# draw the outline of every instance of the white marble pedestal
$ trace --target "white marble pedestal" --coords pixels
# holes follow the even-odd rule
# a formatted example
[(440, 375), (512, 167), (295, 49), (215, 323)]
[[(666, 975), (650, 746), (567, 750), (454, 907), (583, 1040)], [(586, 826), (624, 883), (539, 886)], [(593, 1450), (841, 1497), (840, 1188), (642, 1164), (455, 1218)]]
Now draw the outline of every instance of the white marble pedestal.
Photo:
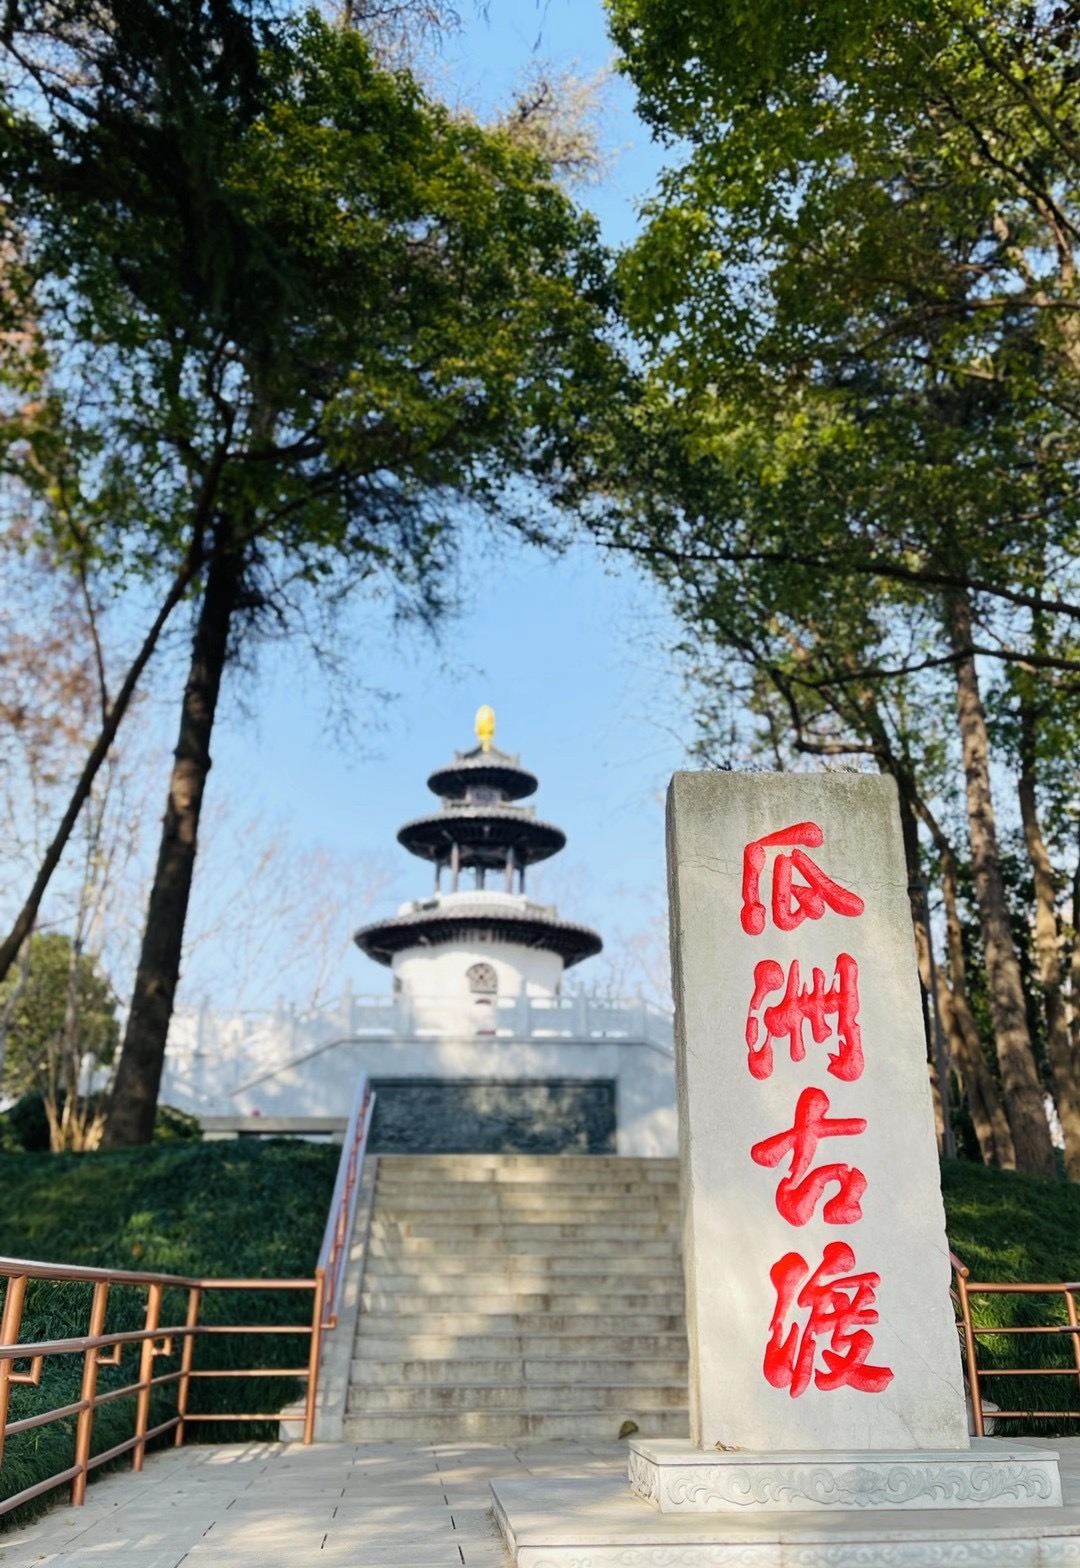
[[(1077, 1451), (1066, 1479), (1064, 1506), (1024, 1507), (1007, 1496), (956, 1509), (926, 1503), (899, 1508), (824, 1507), (713, 1513), (665, 1513), (630, 1493), (624, 1476), (617, 1473), (570, 1479), (497, 1479), (492, 1482), (495, 1516), (517, 1568), (1080, 1568), (1080, 1444), (1071, 1444)], [(1002, 1463), (1038, 1468), (1046, 1456), (1044, 1450), (990, 1440), (1003, 1453)]]
[(778, 1511), (1014, 1508), (1029, 1506), (1060, 1507), (1062, 1498), (1057, 1452), (990, 1439), (974, 1440), (969, 1450), (794, 1453), (705, 1452), (685, 1440), (630, 1439), (629, 1477), (632, 1493), (663, 1513), (740, 1513), (757, 1510)]

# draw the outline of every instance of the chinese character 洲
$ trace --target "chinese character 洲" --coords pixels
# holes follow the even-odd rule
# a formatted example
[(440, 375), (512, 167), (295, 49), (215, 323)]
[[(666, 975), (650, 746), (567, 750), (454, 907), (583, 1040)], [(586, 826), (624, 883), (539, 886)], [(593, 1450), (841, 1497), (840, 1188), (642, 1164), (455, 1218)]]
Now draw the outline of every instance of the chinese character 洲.
[[(788, 1388), (792, 1398), (803, 1394), (812, 1380), (818, 1389), (828, 1392), (845, 1386), (868, 1393), (881, 1393), (894, 1378), (890, 1368), (868, 1363), (874, 1340), (868, 1329), (879, 1321), (874, 1302), (880, 1277), (876, 1272), (849, 1273), (856, 1266), (853, 1250), (844, 1242), (830, 1242), (824, 1246), (822, 1262), (814, 1271), (799, 1253), (788, 1253), (769, 1271), (777, 1296), (763, 1368), (766, 1379), (776, 1388)], [(801, 1329), (796, 1324), (786, 1327), (787, 1316), (796, 1305), (809, 1314)], [(824, 1366), (815, 1366), (820, 1342), (820, 1358)]]
[[(771, 903), (774, 924), (782, 931), (794, 930), (804, 919), (820, 919), (827, 905), (837, 914), (852, 917), (862, 915), (865, 906), (862, 899), (827, 876), (804, 852), (804, 847), (817, 848), (823, 844), (823, 830), (814, 822), (802, 822), (765, 836), (744, 846), (743, 862), (741, 924), (748, 935), (761, 935), (766, 923), (766, 909), (760, 894), (761, 875), (766, 863), (766, 851), (771, 848), (789, 848), (793, 853), (777, 856), (773, 869)], [(795, 870), (803, 877), (803, 882), (792, 881)]]
[[(862, 1074), (864, 1063), (858, 1015), (859, 1002), (857, 961), (844, 952), (837, 958), (833, 983), (826, 989), (824, 972), (814, 967), (810, 986), (802, 985), (798, 960), (791, 961), (786, 980), (782, 965), (772, 960), (761, 960), (754, 969), (755, 986), (746, 1021), (746, 1038), (749, 1070), (758, 1080), (770, 1077), (773, 1067), (773, 1040), (787, 1034), (791, 1061), (801, 1061), (805, 1058), (804, 1025), (809, 1024), (814, 1041), (821, 1045), (833, 1036), (839, 1049), (829, 1053), (828, 1072), (843, 1081), (853, 1081)], [(783, 988), (783, 996), (758, 1014), (769, 995)], [(836, 1019), (834, 1028), (825, 1023), (828, 1016)]]
[(776, 1167), (789, 1152), (792, 1159), (789, 1172), (779, 1183), (776, 1193), (776, 1208), (792, 1226), (803, 1226), (813, 1215), (818, 1202), (827, 1186), (836, 1181), (839, 1190), (824, 1204), (821, 1217), (830, 1224), (852, 1224), (862, 1217), (860, 1200), (866, 1188), (866, 1178), (858, 1169), (843, 1163), (832, 1163), (810, 1169), (820, 1139), (828, 1137), (857, 1136), (865, 1131), (867, 1124), (864, 1118), (829, 1118), (830, 1101), (821, 1089), (808, 1088), (801, 1093), (797, 1103), (793, 1128), (756, 1143), (750, 1150), (752, 1159), (761, 1166)]

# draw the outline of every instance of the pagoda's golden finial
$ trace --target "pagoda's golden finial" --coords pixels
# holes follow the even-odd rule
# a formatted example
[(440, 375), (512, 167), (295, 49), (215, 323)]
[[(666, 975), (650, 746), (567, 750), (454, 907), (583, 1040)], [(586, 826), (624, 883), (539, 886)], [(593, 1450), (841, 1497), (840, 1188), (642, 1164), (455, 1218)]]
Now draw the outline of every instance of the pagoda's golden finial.
[(494, 710), (489, 706), (484, 704), (477, 711), (475, 721), (475, 731), (484, 752), (490, 752), (496, 723)]

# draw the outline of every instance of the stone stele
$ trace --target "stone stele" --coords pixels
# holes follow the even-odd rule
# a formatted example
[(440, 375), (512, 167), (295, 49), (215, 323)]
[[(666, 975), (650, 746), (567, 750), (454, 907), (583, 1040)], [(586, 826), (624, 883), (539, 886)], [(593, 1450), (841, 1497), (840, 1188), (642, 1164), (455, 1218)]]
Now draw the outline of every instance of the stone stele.
[[(698, 1448), (764, 1451), (967, 1450), (969, 1443), (958, 1338), (949, 1296), (950, 1270), (901, 830), (894, 784), (887, 778), (849, 774), (747, 775), (702, 772), (675, 775), (669, 795), (668, 833), (690, 1371), (691, 1440)], [(844, 1325), (834, 1343), (827, 1325), (807, 1344), (809, 1311), (792, 1300), (779, 1332), (812, 1367), (806, 1386), (773, 1386), (762, 1369), (778, 1294), (769, 1273), (781, 1259), (797, 1253), (813, 1271), (830, 1243), (847, 1244), (856, 1262), (842, 1274), (878, 1276), (861, 1326)], [(771, 1167), (754, 1162), (752, 1147), (795, 1126), (795, 1108), (805, 1090), (827, 1096), (826, 1118), (866, 1123), (860, 1134), (821, 1137), (808, 1167), (849, 1166), (866, 1180), (851, 1221), (830, 1223), (823, 1212), (840, 1189), (839, 1179), (825, 1184), (802, 1225), (778, 1212), (778, 1188), (793, 1166), (790, 1152)], [(772, 1062), (749, 1065), (747, 1022), (763, 960), (778, 965), (786, 983), (795, 962), (804, 988), (820, 970), (824, 993), (835, 988), (844, 958), (857, 964), (857, 1011), (848, 1009), (861, 1035), (862, 1065), (844, 1052), (838, 1009), (825, 1004), (816, 1041), (810, 1019), (798, 1024), (804, 1057), (787, 1032), (772, 1039)], [(880, 1390), (820, 1385), (853, 1331), (872, 1336), (865, 1366), (879, 1369)], [(826, 895), (815, 918), (810, 865), (863, 906), (859, 914), (837, 912)], [(789, 842), (764, 848), (744, 915), (746, 848), (773, 834)], [(768, 1033), (763, 1014), (785, 999), (783, 984), (764, 993), (756, 1010), (759, 1047)]]
[(550, 1483), (494, 1480), (495, 1516), (519, 1568), (965, 1568), (1080, 1568), (1080, 1511), (1063, 1505), (1057, 1454), (991, 1439), (969, 1444), (959, 1345), (949, 1293), (950, 1273), (901, 829), (894, 785), (886, 778), (839, 774), (807, 775), (676, 774), (669, 793), (668, 830), (692, 1441), (630, 1439), (628, 1490), (583, 1477), (552, 1491)]

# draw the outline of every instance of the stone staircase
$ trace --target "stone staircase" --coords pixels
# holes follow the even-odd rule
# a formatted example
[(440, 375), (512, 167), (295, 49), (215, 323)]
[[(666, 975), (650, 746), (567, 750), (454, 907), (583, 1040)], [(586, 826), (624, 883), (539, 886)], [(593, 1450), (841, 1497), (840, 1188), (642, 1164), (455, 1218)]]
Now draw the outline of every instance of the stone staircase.
[(623, 1423), (633, 1421), (645, 1436), (687, 1436), (687, 1352), (679, 1237), (677, 1161), (627, 1157), (381, 1156), (378, 1165), (344, 1428), (346, 1440), (431, 1442), (533, 1438), (616, 1438)]

